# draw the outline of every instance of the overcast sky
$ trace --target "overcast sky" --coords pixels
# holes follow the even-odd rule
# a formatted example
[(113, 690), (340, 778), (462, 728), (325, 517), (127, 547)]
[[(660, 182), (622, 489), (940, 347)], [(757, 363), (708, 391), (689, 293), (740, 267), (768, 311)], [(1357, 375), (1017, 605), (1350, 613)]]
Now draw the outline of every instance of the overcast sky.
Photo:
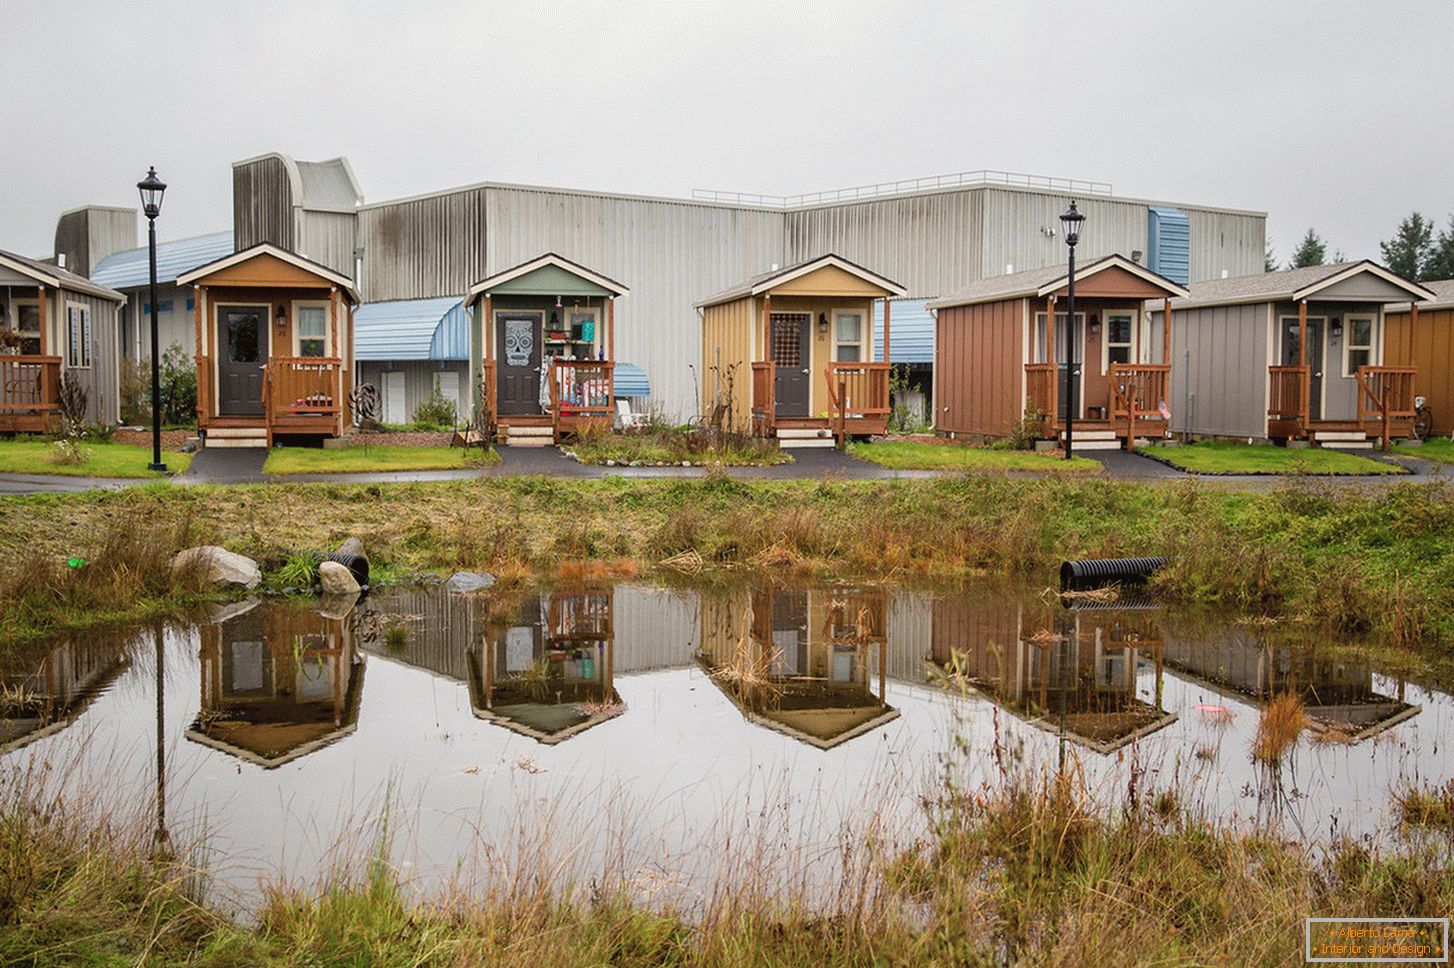
[(0, 248), (49, 254), (58, 213), (87, 203), (134, 205), (134, 184), (152, 163), (170, 185), (158, 231), (164, 239), (230, 228), (230, 162), (273, 150), (310, 160), (346, 155), (371, 202), (489, 179), (672, 196), (700, 188), (795, 193), (985, 167), (1106, 181), (1121, 195), (1268, 211), (1270, 238), (1283, 259), (1310, 224), (1350, 257), (1374, 256), (1402, 217), (1416, 208), (1445, 225), (1454, 206), (1454, 87), (1446, 67), (1454, 20), (1451, 0), (1179, 0), (820, 3), (801, 0), (710, 2), (280, 2), (0, 0), (0, 113), (6, 133), (0, 159)]

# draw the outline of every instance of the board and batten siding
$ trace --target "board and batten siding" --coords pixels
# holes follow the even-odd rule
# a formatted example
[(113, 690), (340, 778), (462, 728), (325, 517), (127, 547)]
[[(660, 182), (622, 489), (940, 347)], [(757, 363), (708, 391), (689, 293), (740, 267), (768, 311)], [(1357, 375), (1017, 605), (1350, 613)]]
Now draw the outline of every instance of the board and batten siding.
[(1420, 311), (1417, 326), (1411, 326), (1411, 315), (1408, 311), (1387, 313), (1385, 318), (1384, 359), (1387, 365), (1415, 367), (1415, 393), (1425, 396), (1432, 413), (1434, 434), (1446, 437), (1454, 432), (1454, 308)]
[(994, 437), (1007, 436), (1024, 413), (1024, 339), (1025, 299), (1015, 299), (977, 305), (940, 308), (936, 322), (935, 425), (939, 432)]
[[(1265, 303), (1172, 310), (1171, 397), (1167, 404), (1172, 411), (1171, 431), (1203, 436), (1266, 439), (1269, 350), (1269, 306)], [(1156, 308), (1150, 313), (1151, 360), (1161, 359), (1163, 336), (1162, 310)]]
[[(86, 420), (90, 423), (113, 425), (119, 420), (119, 376), (118, 303), (104, 298), (63, 289), (51, 294), (47, 310), (51, 333), (50, 354), (61, 357), (63, 372), (85, 389), (87, 396)], [(68, 328), (68, 309), (73, 305), (91, 310), (91, 362), (89, 367), (69, 367), (67, 334)]]
[(729, 302), (706, 307), (702, 310), (700, 371), (701, 375), (701, 408), (704, 415), (709, 414), (719, 399), (731, 401), (730, 429), (739, 432), (748, 432), (751, 426), (752, 367), (754, 340), (754, 320), (760, 326), (761, 310), (759, 302), (750, 296)]

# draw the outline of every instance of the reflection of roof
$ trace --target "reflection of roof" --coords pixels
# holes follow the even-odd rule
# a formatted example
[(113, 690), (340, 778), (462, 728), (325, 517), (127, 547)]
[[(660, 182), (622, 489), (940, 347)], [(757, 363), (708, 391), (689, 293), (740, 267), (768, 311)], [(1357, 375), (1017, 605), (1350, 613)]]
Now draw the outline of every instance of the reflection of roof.
[[(591, 687), (580, 683), (578, 689), (556, 690), (563, 700), (558, 702), (537, 702), (521, 696), (519, 701), (508, 701), (487, 705), (477, 656), (472, 654), (468, 666), (468, 681), (472, 710), (476, 717), (548, 745), (555, 745), (622, 714), (627, 708), (613, 688), (604, 702), (596, 701), (587, 704), (586, 696)], [(509, 692), (497, 687), (496, 694)]]
[(460, 361), (468, 359), (469, 329), (468, 317), (459, 299), (450, 297), (366, 303), (360, 306), (355, 315), (355, 355), (358, 360), (373, 361), (443, 360)]
[[(226, 256), (234, 251), (234, 239), (232, 231), (228, 231), (157, 243), (157, 277), (159, 283), (172, 283), (182, 273)], [(149, 251), (146, 246), (114, 253), (108, 256), (94, 267), (91, 276), (93, 282), (116, 289), (138, 288), (149, 284)]]
[(741, 696), (712, 673), (714, 668), (703, 654), (698, 660), (709, 678), (749, 721), (823, 750), (831, 749), (900, 717), (900, 712), (879, 699), (865, 686), (849, 683), (837, 683), (821, 679), (793, 677), (773, 677), (777, 692), (770, 703), (757, 704)]
[(130, 662), (118, 652), (115, 662), (92, 681), (86, 684), (58, 710), (54, 709), (45, 712), (35, 710), (26, 715), (10, 716), (0, 715), (0, 754), (10, 753), (64, 729), (76, 720), (97, 696), (109, 686)]

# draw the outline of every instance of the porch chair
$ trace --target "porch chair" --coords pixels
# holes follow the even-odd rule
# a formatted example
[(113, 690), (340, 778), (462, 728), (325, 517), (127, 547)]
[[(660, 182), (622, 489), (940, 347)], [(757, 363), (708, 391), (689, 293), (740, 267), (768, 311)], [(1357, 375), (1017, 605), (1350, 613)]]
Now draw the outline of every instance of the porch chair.
[(617, 398), (615, 402), (616, 410), (616, 421), (620, 430), (626, 431), (643, 428), (646, 422), (646, 415), (633, 412), (628, 398)]

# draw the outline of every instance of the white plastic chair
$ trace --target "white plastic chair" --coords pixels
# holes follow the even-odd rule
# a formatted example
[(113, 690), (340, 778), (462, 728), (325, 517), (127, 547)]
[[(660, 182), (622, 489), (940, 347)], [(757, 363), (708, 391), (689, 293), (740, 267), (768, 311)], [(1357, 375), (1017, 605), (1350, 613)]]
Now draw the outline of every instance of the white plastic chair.
[(645, 425), (645, 415), (635, 413), (631, 410), (630, 401), (625, 398), (617, 398), (615, 402), (617, 424), (622, 431), (637, 429)]

